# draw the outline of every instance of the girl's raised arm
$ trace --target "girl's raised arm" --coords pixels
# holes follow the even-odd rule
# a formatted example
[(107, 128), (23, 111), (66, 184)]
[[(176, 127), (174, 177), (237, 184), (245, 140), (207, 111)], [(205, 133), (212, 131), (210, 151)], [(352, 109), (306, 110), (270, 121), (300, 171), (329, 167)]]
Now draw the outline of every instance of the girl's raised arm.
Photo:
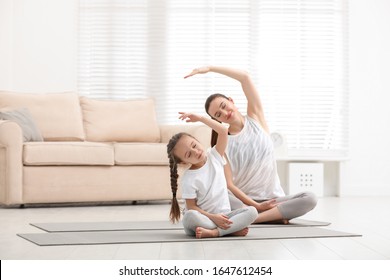
[(221, 156), (224, 156), (225, 150), (227, 146), (228, 140), (228, 128), (224, 125), (210, 118), (201, 116), (191, 113), (179, 112), (180, 116), (179, 119), (184, 120), (186, 120), (186, 122), (201, 122), (208, 126), (212, 129), (216, 131), (218, 134), (218, 139), (216, 145), (215, 144), (216, 149)]

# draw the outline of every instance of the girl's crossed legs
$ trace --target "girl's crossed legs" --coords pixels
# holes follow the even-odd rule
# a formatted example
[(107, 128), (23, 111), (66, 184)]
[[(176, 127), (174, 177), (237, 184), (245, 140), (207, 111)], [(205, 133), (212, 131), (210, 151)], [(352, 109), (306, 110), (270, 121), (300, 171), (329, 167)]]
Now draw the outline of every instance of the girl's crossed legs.
[(245, 236), (248, 231), (247, 227), (255, 220), (258, 214), (256, 209), (251, 206), (247, 207), (234, 210), (226, 214), (232, 222), (229, 228), (225, 230), (217, 227), (215, 223), (206, 216), (195, 210), (189, 210), (185, 212), (183, 219), (183, 223), (184, 229), (187, 235), (194, 236), (198, 238), (223, 236), (231, 234)]

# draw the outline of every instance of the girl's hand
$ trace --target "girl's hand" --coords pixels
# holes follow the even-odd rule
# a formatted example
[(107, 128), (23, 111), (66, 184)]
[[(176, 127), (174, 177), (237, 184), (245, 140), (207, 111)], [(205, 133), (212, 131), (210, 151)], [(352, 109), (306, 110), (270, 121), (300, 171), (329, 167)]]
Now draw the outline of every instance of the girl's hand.
[(217, 226), (218, 227), (225, 230), (229, 228), (232, 223), (226, 215), (222, 214), (212, 214), (210, 218)]
[(180, 114), (179, 119), (184, 120), (187, 122), (196, 122), (200, 121), (202, 117), (198, 115), (192, 113), (180, 112), (178, 113)]
[(256, 205), (256, 209), (260, 212), (262, 212), (270, 209), (276, 207), (279, 203), (276, 202), (276, 199), (270, 199), (270, 200), (259, 203)]
[(206, 66), (202, 67), (193, 69), (191, 73), (185, 76), (184, 78), (187, 78), (197, 74), (204, 74), (210, 71), (210, 67), (209, 66)]

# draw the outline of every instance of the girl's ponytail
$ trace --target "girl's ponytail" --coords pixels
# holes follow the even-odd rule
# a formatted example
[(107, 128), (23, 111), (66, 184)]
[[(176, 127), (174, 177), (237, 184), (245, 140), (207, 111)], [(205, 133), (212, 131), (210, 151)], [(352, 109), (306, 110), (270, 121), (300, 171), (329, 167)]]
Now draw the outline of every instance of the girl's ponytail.
[(176, 134), (172, 137), (167, 145), (167, 152), (169, 160), (170, 172), (170, 180), (172, 195), (170, 215), (170, 219), (172, 223), (175, 223), (179, 221), (181, 216), (181, 211), (176, 195), (177, 197), (178, 183), (178, 177), (177, 164), (180, 163), (180, 159), (176, 157), (175, 156), (173, 152), (174, 149), (177, 143), (183, 135), (187, 135), (184, 133), (179, 133), (177, 134)]
[(176, 196), (178, 187), (177, 178), (178, 180), (177, 164), (174, 159), (173, 156), (169, 156), (170, 174), (170, 178), (172, 194), (170, 217), (171, 222), (174, 223), (178, 222), (180, 220), (181, 212), (179, 204)]

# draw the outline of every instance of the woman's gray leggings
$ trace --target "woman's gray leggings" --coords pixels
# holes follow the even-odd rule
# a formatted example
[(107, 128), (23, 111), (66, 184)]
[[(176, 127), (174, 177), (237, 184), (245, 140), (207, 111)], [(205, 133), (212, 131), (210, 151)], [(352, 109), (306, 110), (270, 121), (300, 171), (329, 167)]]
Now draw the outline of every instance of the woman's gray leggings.
[[(316, 206), (317, 202), (317, 198), (314, 193), (308, 192), (301, 192), (299, 193), (282, 197), (276, 198), (276, 202), (282, 202), (277, 206), (283, 218), (289, 220), (303, 215), (312, 210)], [(241, 208), (244, 204), (232, 194), (229, 192), (229, 198), (232, 210), (233, 209)], [(256, 202), (262, 202), (266, 200), (258, 201)]]
[(312, 210), (316, 206), (317, 202), (317, 198), (314, 193), (308, 192), (301, 192), (293, 195), (289, 195), (282, 197), (276, 198), (276, 202), (282, 202), (277, 206), (283, 218), (289, 220), (303, 215)]
[(215, 223), (206, 216), (195, 210), (189, 210), (185, 212), (182, 222), (187, 235), (194, 236), (196, 235), (196, 228), (200, 227), (208, 229), (213, 229), (217, 228), (219, 232), (219, 236), (224, 236), (236, 232), (245, 228), (249, 226), (257, 218), (258, 214), (257, 210), (252, 206), (248, 206), (248, 207), (237, 209), (230, 212), (225, 215), (232, 221), (232, 223), (229, 228), (225, 230), (217, 227)]

